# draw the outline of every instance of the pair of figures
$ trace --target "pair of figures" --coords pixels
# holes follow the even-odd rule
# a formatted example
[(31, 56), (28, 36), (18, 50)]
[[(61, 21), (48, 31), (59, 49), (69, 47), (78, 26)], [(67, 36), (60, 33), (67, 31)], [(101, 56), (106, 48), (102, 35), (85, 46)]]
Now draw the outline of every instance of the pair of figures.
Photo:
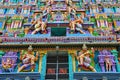
[(90, 51), (88, 50), (85, 44), (84, 44), (81, 51), (80, 50), (78, 57), (75, 53), (75, 55), (79, 63), (79, 66), (85, 69), (86, 70), (87, 69), (88, 70), (92, 70), (90, 71), (96, 72), (95, 68), (92, 66), (91, 66), (90, 62), (91, 64), (91, 56), (93, 59), (94, 55), (94, 49), (92, 47)]

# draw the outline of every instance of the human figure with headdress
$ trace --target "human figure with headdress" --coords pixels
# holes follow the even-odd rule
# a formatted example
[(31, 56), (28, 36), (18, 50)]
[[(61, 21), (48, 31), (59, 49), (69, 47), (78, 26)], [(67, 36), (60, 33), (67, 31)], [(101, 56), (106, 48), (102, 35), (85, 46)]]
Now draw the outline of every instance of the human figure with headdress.
[(89, 57), (94, 57), (94, 53), (93, 55), (94, 51), (94, 50), (95, 49), (91, 48), (92, 55), (90, 52), (87, 48), (87, 47), (84, 43), (81, 51), (80, 51), (78, 56), (76, 56), (77, 59), (79, 63), (79, 67), (83, 67), (94, 72), (96, 72), (95, 68), (94, 67), (90, 65), (91, 61), (91, 58)]
[(21, 50), (20, 56), (20, 60), (22, 60), (22, 67), (21, 65), (18, 69), (18, 73), (19, 72), (28, 67), (29, 66), (31, 66), (32, 71), (33, 70), (35, 65), (35, 63), (38, 59), (38, 52), (36, 52), (36, 56), (34, 56), (34, 54), (32, 46), (31, 45), (28, 47), (28, 51), (25, 53), (22, 51)]

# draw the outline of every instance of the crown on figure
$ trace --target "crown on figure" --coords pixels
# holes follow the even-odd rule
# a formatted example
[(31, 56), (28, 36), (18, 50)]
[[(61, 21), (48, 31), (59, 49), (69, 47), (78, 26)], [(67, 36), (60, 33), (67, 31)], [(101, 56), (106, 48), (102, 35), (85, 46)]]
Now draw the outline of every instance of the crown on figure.
[(83, 49), (88, 47), (85, 45), (87, 44), (83, 44), (83, 48), (82, 46)]
[(28, 50), (32, 50), (33, 49), (31, 45), (28, 47)]

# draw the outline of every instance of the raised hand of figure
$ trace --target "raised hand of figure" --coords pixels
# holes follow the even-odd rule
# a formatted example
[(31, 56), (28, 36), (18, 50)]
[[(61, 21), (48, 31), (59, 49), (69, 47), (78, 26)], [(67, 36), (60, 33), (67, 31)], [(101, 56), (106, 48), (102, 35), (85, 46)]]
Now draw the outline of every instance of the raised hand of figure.
[(39, 52), (36, 52), (36, 56), (38, 57), (39, 56)]

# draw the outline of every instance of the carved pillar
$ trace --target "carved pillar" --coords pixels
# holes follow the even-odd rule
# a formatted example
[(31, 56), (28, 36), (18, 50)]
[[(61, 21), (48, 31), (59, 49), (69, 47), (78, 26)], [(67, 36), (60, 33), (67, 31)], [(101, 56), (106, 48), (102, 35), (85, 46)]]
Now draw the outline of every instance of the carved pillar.
[(74, 73), (76, 70), (76, 63), (74, 54), (77, 52), (74, 50), (68, 50), (68, 52), (72, 57), (72, 63)]
[(47, 54), (47, 51), (42, 50), (38, 51), (40, 52), (40, 56), (39, 63), (39, 72), (41, 72), (42, 66), (42, 60), (43, 56)]
[(99, 61), (101, 68), (102, 72), (106, 72), (105, 71), (104, 63), (103, 56), (97, 56), (99, 57)]

